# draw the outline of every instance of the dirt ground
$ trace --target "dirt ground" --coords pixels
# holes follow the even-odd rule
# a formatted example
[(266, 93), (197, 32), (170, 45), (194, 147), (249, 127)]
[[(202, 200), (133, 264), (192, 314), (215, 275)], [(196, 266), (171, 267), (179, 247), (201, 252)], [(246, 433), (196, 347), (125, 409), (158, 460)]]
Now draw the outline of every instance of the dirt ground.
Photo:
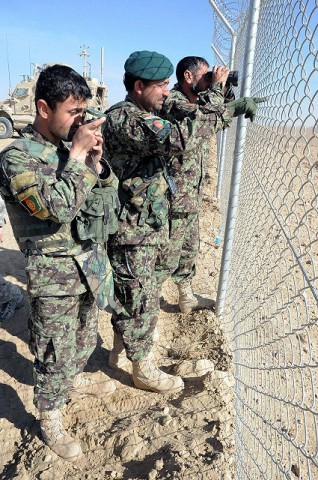
[[(169, 279), (164, 286), (158, 327), (160, 336), (155, 348), (155, 354), (159, 364), (164, 370), (181, 374), (185, 382), (183, 393), (173, 396), (161, 395), (136, 389), (132, 383), (129, 366), (127, 371), (109, 369), (107, 360), (112, 343), (112, 331), (107, 313), (100, 313), (98, 344), (86, 368), (88, 372), (102, 371), (115, 380), (117, 389), (112, 396), (102, 399), (83, 399), (68, 403), (63, 412), (65, 425), (71, 434), (81, 443), (84, 455), (75, 465), (59, 458), (42, 442), (36, 409), (33, 405), (32, 356), (28, 349), (28, 305), (17, 311), (13, 319), (3, 324), (0, 333), (0, 479), (42, 480), (65, 479), (88, 480), (121, 479), (183, 479), (232, 480), (234, 476), (233, 379), (231, 373), (231, 356), (220, 322), (211, 310), (204, 310), (185, 315), (179, 313), (177, 302), (177, 289)], [(214, 197), (216, 170), (214, 153), (207, 170), (207, 180), (201, 215), (201, 248), (194, 285), (195, 292), (199, 295), (215, 299), (221, 255), (221, 250), (214, 247), (214, 237), (220, 221), (219, 207)], [(0, 251), (0, 273), (7, 279), (26, 289), (24, 268), (25, 259), (18, 249), (9, 224), (5, 228), (5, 238)], [(1, 150), (9, 141), (0, 140)]]

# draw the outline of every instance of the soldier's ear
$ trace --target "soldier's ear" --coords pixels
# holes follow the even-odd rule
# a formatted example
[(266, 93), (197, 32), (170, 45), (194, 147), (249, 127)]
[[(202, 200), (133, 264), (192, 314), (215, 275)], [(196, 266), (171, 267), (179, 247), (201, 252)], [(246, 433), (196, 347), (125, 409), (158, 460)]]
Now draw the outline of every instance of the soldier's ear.
[(137, 79), (134, 85), (134, 89), (138, 94), (142, 94), (145, 87), (144, 82), (143, 84), (142, 80), (138, 79), (138, 81)]
[(189, 70), (185, 70), (184, 73), (184, 80), (187, 84), (191, 84), (193, 79), (193, 75), (191, 71)]
[(37, 105), (38, 113), (42, 118), (47, 119), (49, 114), (50, 109), (45, 100), (41, 99), (40, 98), (37, 102)]

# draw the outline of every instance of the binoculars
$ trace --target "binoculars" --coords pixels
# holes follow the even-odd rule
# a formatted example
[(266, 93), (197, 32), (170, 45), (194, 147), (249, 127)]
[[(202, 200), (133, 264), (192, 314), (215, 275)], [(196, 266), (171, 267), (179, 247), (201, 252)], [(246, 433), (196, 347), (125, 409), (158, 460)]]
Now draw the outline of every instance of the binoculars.
[[(93, 121), (99, 119), (97, 118), (105, 117), (105, 114), (102, 112), (98, 110), (92, 108), (86, 107), (88, 108), (84, 108), (84, 112), (83, 115), (84, 119), (84, 123), (89, 123)], [(92, 118), (87, 119), (87, 115), (88, 115)]]
[[(238, 86), (239, 72), (240, 71), (230, 71), (225, 85), (228, 86), (234, 86), (234, 87)], [(210, 71), (205, 74), (207, 79), (211, 81), (212, 83), (212, 76), (213, 72), (211, 71)]]

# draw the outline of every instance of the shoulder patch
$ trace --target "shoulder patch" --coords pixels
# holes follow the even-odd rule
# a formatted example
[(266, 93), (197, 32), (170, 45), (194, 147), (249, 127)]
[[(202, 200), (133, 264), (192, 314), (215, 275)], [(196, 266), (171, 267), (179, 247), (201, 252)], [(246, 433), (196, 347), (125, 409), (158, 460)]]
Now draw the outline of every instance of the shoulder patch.
[(18, 199), (20, 203), (31, 215), (36, 217), (42, 220), (44, 220), (50, 216), (49, 212), (46, 208), (41, 199), (40, 196), (35, 187), (31, 187), (24, 191), (18, 194)]
[(31, 215), (35, 215), (37, 213), (41, 212), (42, 208), (37, 199), (34, 195), (30, 194), (30, 195), (24, 198), (21, 202), (22, 205), (28, 210)]
[(143, 123), (162, 141), (163, 141), (169, 136), (171, 129), (171, 123), (168, 121), (161, 118), (150, 113), (143, 113), (138, 116), (143, 120)]
[(49, 217), (50, 215), (43, 202), (37, 189), (35, 177), (35, 172), (25, 172), (14, 177), (11, 181), (11, 187), (12, 191), (17, 197), (19, 202), (30, 214), (35, 216), (43, 220)]

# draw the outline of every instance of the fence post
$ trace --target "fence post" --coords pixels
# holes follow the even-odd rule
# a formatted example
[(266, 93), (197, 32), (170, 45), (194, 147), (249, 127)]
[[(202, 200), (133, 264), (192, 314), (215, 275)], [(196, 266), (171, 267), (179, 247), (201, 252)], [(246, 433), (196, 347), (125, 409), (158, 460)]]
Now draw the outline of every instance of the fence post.
[[(217, 316), (222, 315), (224, 308), (229, 273), (231, 261), (235, 224), (238, 202), (241, 174), (242, 166), (244, 155), (244, 147), (246, 132), (247, 122), (243, 115), (239, 115), (237, 122), (237, 133), (235, 145), (229, 200), (226, 223), (221, 265), (216, 305), (216, 312)], [(251, 89), (251, 82), (253, 70), (257, 30), (260, 8), (260, 0), (251, 0), (247, 38), (246, 36), (246, 51), (244, 65), (244, 75), (241, 92), (241, 96), (249, 96)]]

